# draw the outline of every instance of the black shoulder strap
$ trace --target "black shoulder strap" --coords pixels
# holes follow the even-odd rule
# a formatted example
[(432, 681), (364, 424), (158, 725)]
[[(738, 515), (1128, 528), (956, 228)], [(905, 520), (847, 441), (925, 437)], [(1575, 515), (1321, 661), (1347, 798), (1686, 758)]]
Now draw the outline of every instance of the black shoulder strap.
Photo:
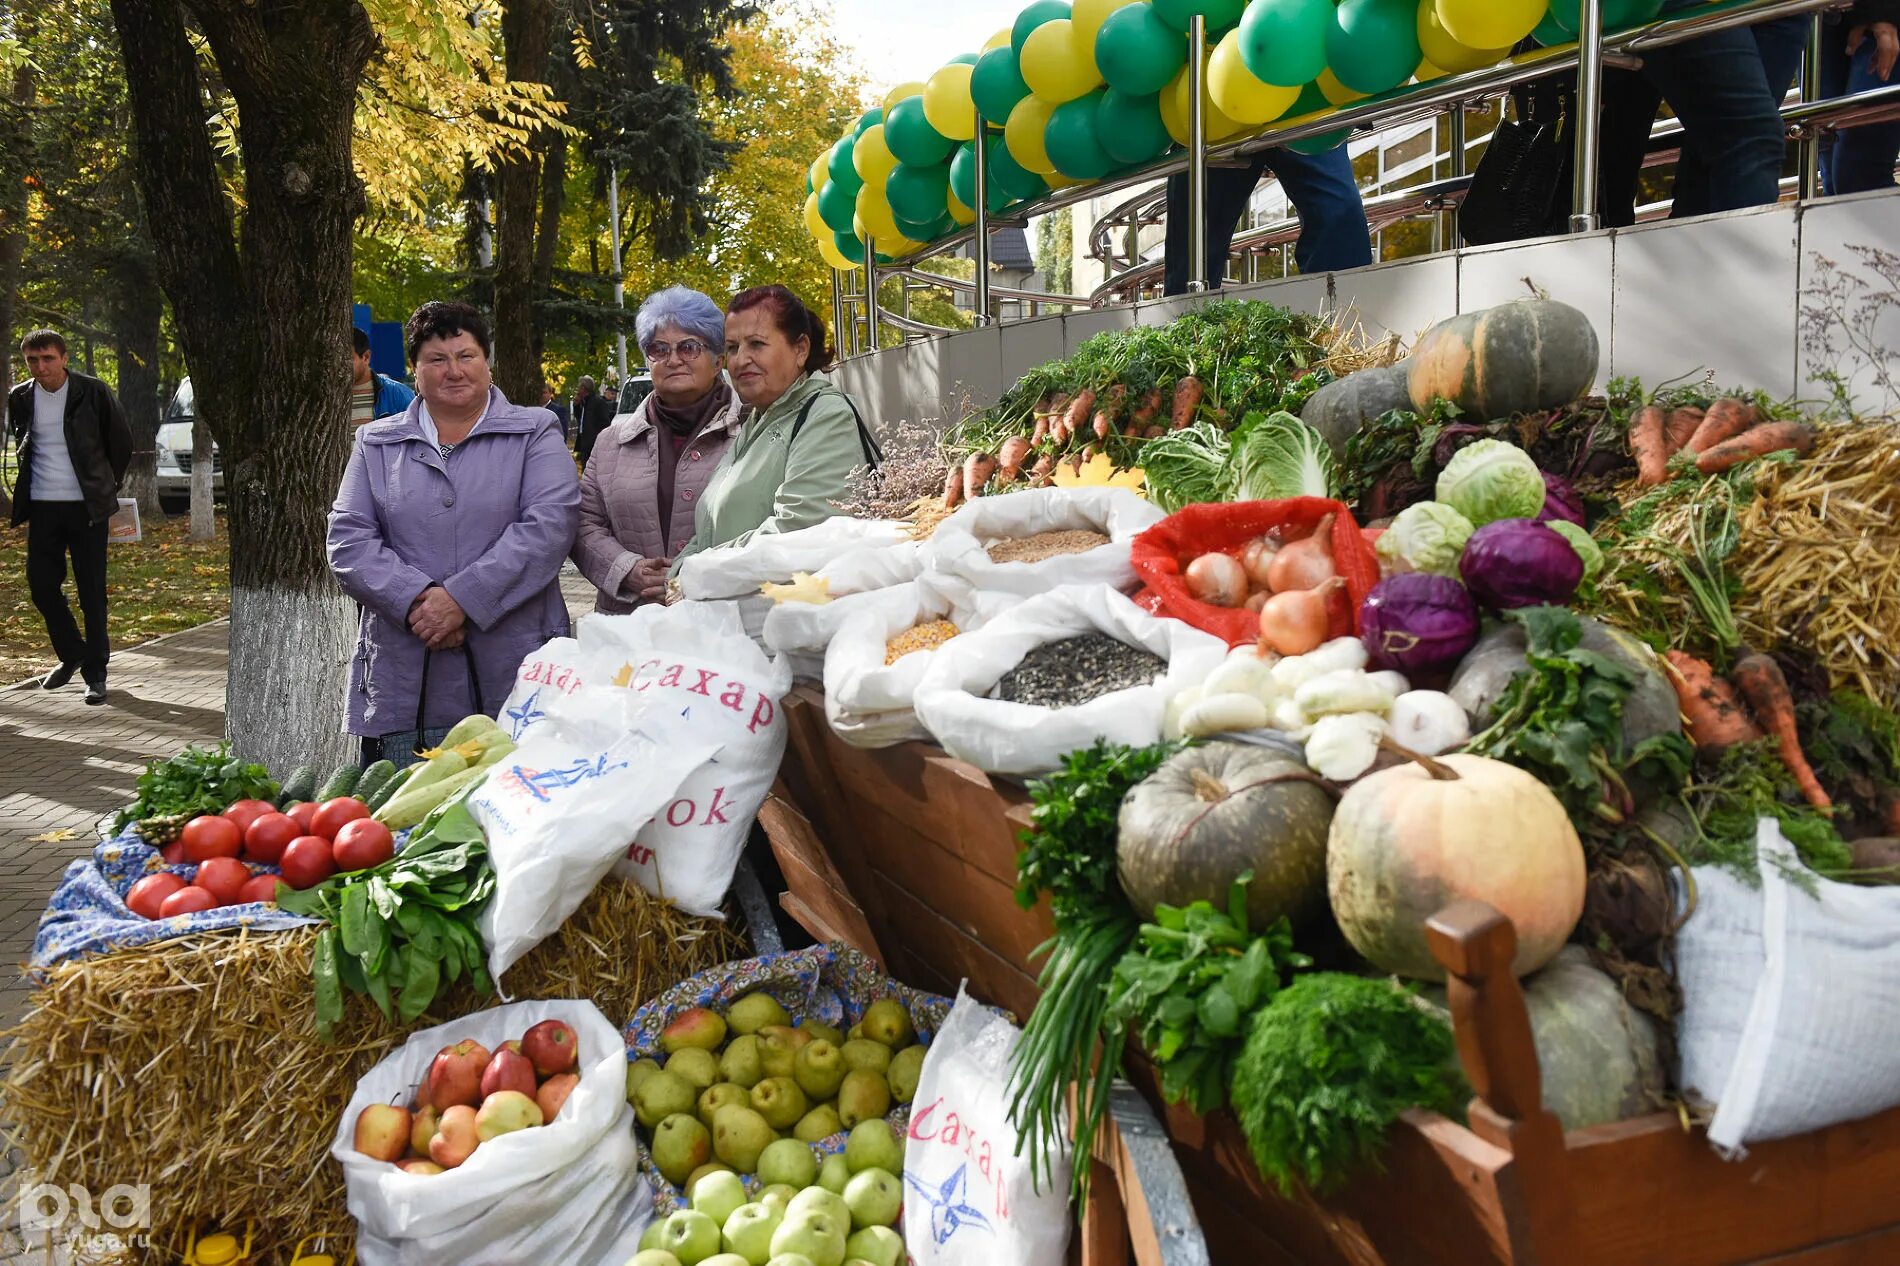
[[(852, 413), (855, 421), (865, 462), (873, 471), (880, 467), (883, 455), (850, 397), (842, 393), (838, 393)], [(814, 407), (824, 393), (820, 392), (806, 401), (794, 423), (787, 441), (788, 452), (806, 423)]]

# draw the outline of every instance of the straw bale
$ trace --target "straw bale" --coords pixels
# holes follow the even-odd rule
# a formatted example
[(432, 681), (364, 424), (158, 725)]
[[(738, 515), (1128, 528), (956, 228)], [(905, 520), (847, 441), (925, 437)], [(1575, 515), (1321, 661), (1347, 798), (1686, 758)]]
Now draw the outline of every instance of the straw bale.
[[(276, 933), (230, 932), (191, 937), (58, 966), (41, 978), (24, 1020), (10, 1032), (0, 1111), (28, 1168), (43, 1180), (101, 1191), (116, 1184), (150, 1184), (154, 1244), (126, 1251), (123, 1263), (177, 1262), (191, 1227), (205, 1223), (238, 1230), (253, 1221), (263, 1262), (287, 1261), (290, 1246), (307, 1234), (350, 1234), (342, 1175), (328, 1156), (329, 1144), (357, 1080), (412, 1031), (498, 1004), (461, 981), (412, 1027), (386, 1021), (368, 1000), (350, 995), (334, 1044), (315, 1037), (310, 972), (315, 928)], [(641, 1005), (680, 979), (748, 953), (742, 935), (728, 923), (686, 916), (633, 885), (610, 880), (595, 891), (563, 928), (511, 970), (504, 983), (516, 999), (587, 997), (618, 1025)]]

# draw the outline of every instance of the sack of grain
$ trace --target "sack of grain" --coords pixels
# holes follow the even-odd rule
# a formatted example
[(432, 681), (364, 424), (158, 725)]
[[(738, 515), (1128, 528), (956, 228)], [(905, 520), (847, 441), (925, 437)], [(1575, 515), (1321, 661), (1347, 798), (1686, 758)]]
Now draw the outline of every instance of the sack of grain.
[(1096, 584), (1127, 591), (1138, 583), (1129, 557), (1132, 540), (1164, 517), (1161, 511), (1132, 492), (1117, 488), (1051, 488), (977, 498), (942, 522), (920, 552), (924, 574), (943, 574), (967, 580), (977, 589), (1034, 596), (1060, 585)]

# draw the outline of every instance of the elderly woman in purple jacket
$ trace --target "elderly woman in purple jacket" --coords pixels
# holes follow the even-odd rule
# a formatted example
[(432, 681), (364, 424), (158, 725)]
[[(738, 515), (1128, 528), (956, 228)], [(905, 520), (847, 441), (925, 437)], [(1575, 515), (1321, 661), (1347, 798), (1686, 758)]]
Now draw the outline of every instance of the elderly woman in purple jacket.
[(419, 394), (403, 414), (360, 429), (329, 523), (328, 554), (339, 585), (360, 604), (359, 638), (351, 670), (348, 727), (362, 742), (362, 759), (407, 764), (417, 749), (435, 745), (455, 722), (475, 712), (494, 713), (504, 701), (523, 657), (550, 638), (567, 634), (571, 626), (557, 576), (575, 538), (579, 485), (557, 421), (549, 410), (513, 405), (491, 383), (492, 338), (485, 318), (468, 304), (431, 302), (416, 310), (404, 330)]
[(579, 570), (599, 590), (595, 610), (623, 614), (642, 604), (663, 601), (670, 562), (693, 536), (698, 500), (737, 433), (745, 407), (721, 372), (725, 342), (725, 315), (709, 297), (681, 286), (650, 295), (636, 316), (636, 333), (655, 385), (638, 410), (621, 416), (595, 443), (582, 480), (580, 525), (573, 555)]

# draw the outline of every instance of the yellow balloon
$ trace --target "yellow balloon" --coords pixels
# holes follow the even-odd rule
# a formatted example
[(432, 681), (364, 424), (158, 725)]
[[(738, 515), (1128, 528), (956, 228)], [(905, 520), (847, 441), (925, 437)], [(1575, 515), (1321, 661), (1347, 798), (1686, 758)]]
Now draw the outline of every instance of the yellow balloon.
[(1255, 127), (1278, 119), (1296, 102), (1303, 89), (1268, 85), (1252, 74), (1241, 58), (1238, 31), (1232, 31), (1222, 39), (1209, 59), (1207, 86), (1210, 97), (1220, 111), (1238, 123)]
[(828, 148), (816, 158), (811, 165), (808, 172), (814, 192), (821, 190), (830, 179), (829, 166), (831, 154)]
[[(1183, 67), (1174, 80), (1161, 94), (1159, 104), (1164, 124), (1176, 144), (1189, 145), (1189, 92), (1187, 67)], [(1206, 138), (1211, 143), (1231, 138), (1246, 130), (1245, 126), (1226, 115), (1210, 98), (1204, 101)]]
[(1548, 0), (1434, 0), (1438, 18), (1451, 37), (1468, 48), (1477, 49), (1509, 48), (1531, 33), (1544, 17), (1548, 7)]
[(1316, 81), (1323, 96), (1336, 107), (1341, 107), (1366, 98), (1369, 94), (1358, 92), (1339, 81), (1330, 68), (1322, 70)]
[(896, 104), (909, 97), (920, 96), (925, 92), (926, 83), (913, 81), (895, 87), (886, 95), (881, 104), (884, 114), (888, 115)]
[(1053, 103), (1060, 104), (1082, 97), (1102, 83), (1091, 48), (1081, 48), (1076, 39), (1073, 21), (1066, 19), (1055, 19), (1036, 28), (1025, 41), (1019, 59), (1020, 72), (1033, 94)]
[(876, 186), (867, 183), (859, 192), (856, 202), (857, 219), (862, 224), (864, 231), (879, 242), (902, 240), (903, 235), (896, 223), (892, 209), (884, 196), (881, 183)]
[(859, 267), (848, 259), (837, 246), (834, 236), (829, 232), (817, 238), (817, 245), (821, 256), (828, 265), (835, 270), (844, 271), (853, 271)]
[(1022, 99), (1011, 112), (1004, 133), (1006, 147), (1010, 155), (1027, 170), (1046, 176), (1056, 171), (1055, 164), (1049, 159), (1045, 145), (1045, 132), (1056, 105), (1032, 95)]
[(874, 186), (881, 189), (885, 181), (898, 165), (898, 160), (888, 147), (881, 123), (869, 128), (857, 138), (852, 151), (853, 165), (867, 187)]
[(1011, 46), (1013, 37), (1013, 29), (1006, 27), (995, 34), (984, 44), (981, 51), (986, 53), (997, 49)]
[(974, 210), (962, 203), (953, 190), (947, 194), (947, 209), (953, 220), (958, 226), (967, 226), (974, 223), (976, 218)]
[(879, 239), (876, 243), (877, 254), (900, 260), (914, 254), (923, 248), (924, 244), (899, 237), (889, 242)]
[(1468, 47), (1455, 39), (1444, 27), (1433, 4), (1421, 3), (1418, 10), (1417, 34), (1424, 59), (1445, 73), (1462, 73), (1494, 65), (1510, 54), (1510, 46), (1492, 49), (1476, 49)]
[(1092, 51), (1101, 27), (1113, 12), (1130, 4), (1143, 2), (1143, 0), (1074, 0), (1071, 17), (1078, 46)]
[(1427, 59), (1421, 61), (1413, 76), (1413, 82), (1419, 84), (1427, 83), (1447, 76), (1448, 72), (1437, 66)]
[(804, 223), (813, 236), (822, 240), (831, 238), (832, 230), (824, 221), (818, 210), (818, 197), (816, 193), (807, 197), (804, 208)]
[(927, 121), (943, 136), (959, 141), (973, 140), (976, 134), (976, 113), (970, 87), (973, 67), (962, 62), (945, 66), (932, 75), (923, 93), (924, 111)]

